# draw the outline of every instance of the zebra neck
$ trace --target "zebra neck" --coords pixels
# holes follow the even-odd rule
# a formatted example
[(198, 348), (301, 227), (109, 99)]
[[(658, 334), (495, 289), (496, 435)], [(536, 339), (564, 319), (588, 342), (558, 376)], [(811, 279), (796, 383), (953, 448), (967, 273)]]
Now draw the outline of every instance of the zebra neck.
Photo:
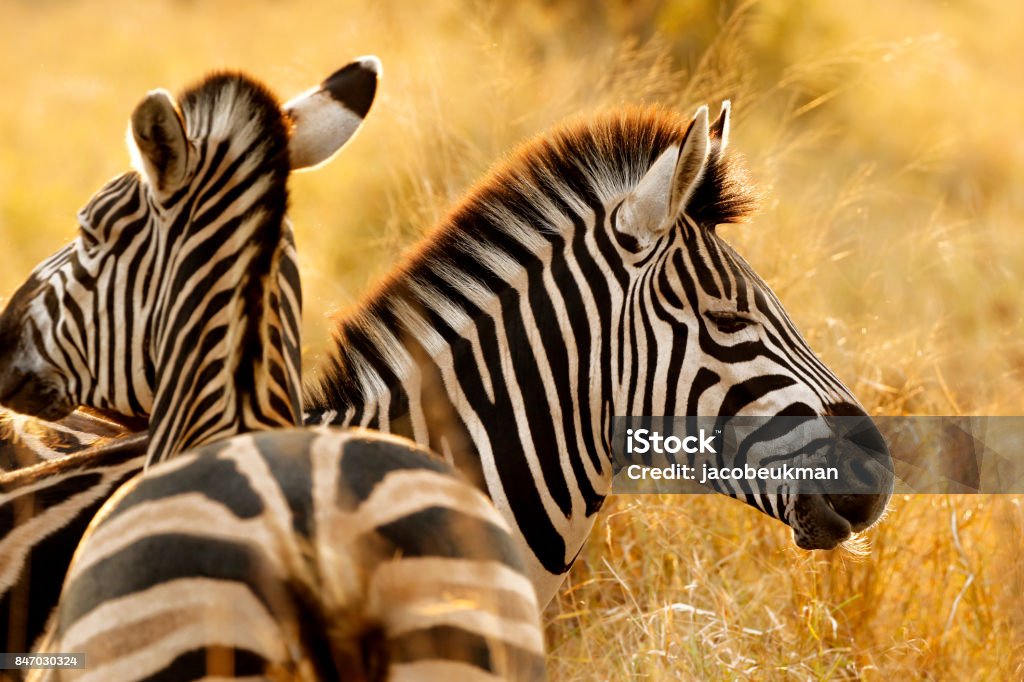
[(195, 287), (172, 302), (163, 318), (163, 335), (154, 363), (155, 385), (147, 466), (208, 442), (247, 432), (295, 426), (301, 413), (300, 354), (301, 297), (295, 251), (290, 229), (286, 227), (272, 247), (260, 247), (258, 238), (228, 248), (229, 256), (214, 257), (221, 269), (212, 286)]
[(445, 273), (444, 295), (437, 273), (407, 272), (402, 281), (395, 281), (351, 319), (343, 320), (336, 331), (334, 363), (313, 401), (307, 421), (379, 428), (406, 436), (440, 453), (477, 484), (491, 491), (507, 489), (509, 498), (523, 493), (509, 488), (538, 475), (544, 478), (551, 498), (532, 500), (535, 509), (549, 507), (565, 516), (590, 515), (599, 508), (611, 482), (610, 441), (606, 435), (611, 416), (610, 385), (604, 367), (611, 367), (607, 313), (586, 302), (568, 263), (576, 246), (571, 236), (548, 235), (552, 243), (523, 259), (513, 272), (484, 286), (454, 272)]

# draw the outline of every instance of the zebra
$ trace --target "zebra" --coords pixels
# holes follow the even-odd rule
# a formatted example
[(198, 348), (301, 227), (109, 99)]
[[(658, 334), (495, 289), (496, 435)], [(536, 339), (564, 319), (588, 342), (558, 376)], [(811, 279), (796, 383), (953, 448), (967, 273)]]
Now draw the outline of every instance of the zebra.
[[(543, 679), (543, 644), (536, 596), (507, 523), (485, 495), (434, 455), (401, 437), (363, 430), (289, 429), (300, 422), (298, 358), (301, 300), (293, 240), (285, 216), (288, 172), (321, 158), (305, 148), (326, 134), (339, 146), (354, 130), (328, 124), (311, 137), (298, 127), (313, 123), (282, 108), (264, 86), (240, 74), (215, 74), (186, 91), (176, 103), (165, 91), (152, 92), (136, 109), (130, 122), (141, 172), (117, 178), (93, 198), (80, 217), (87, 257), (115, 272), (122, 261), (147, 262), (149, 287), (127, 287), (136, 297), (118, 296), (119, 278), (96, 276), (67, 284), (78, 251), (61, 250), (12, 301), (25, 307), (53, 298), (62, 318), (96, 299), (108, 304), (69, 336), (88, 335), (127, 316), (154, 337), (144, 370), (152, 393), (134, 392), (143, 413), (152, 409), (146, 457), (152, 465), (114, 492), (87, 529), (71, 563), (53, 625), (39, 644), (39, 650), (83, 652), (86, 670), (39, 673), (28, 679), (138, 680), (158, 676), (181, 680), (225, 676), (307, 679)], [(363, 60), (341, 77), (348, 89), (376, 88), (376, 61)], [(118, 225), (117, 214), (134, 216), (135, 226)], [(79, 383), (101, 395), (96, 381)]]
[[(34, 443), (26, 438), (26, 421), (13, 424), (26, 444), (4, 444), (14, 457), (29, 455), (42, 459), (37, 465), (0, 474), (0, 620), (0, 640), (9, 652), (29, 649), (42, 632), (56, 602), (70, 558), (90, 519), (115, 489), (142, 470), (150, 442), (142, 435), (133, 436), (94, 415), (78, 413), (66, 417), (58, 427), (39, 428)], [(7, 305), (0, 328), (0, 344), (13, 352), (24, 329), (20, 318), (29, 308), (57, 310), (57, 292), (107, 281), (114, 274), (109, 266), (98, 270), (99, 278), (90, 277), (82, 262), (95, 268), (100, 236), (125, 249), (124, 239), (138, 236), (140, 219), (152, 214), (166, 216), (142, 189), (138, 172), (115, 177), (80, 213), (80, 237), (39, 266)], [(289, 165), (298, 169), (323, 165), (356, 132), (372, 102), (380, 69), (378, 59), (369, 56), (341, 68), (316, 87), (286, 103), (283, 108), (290, 130)], [(97, 408), (107, 414), (121, 412), (130, 426), (154, 396), (148, 383), (154, 374), (138, 362), (116, 363), (119, 348), (102, 358), (96, 341), (111, 338), (111, 330), (135, 329), (133, 310), (112, 323), (86, 348), (50, 346), (49, 352), (75, 365), (82, 374), (72, 376), (77, 388), (110, 393)], [(7, 406), (51, 420), (63, 417), (70, 407), (53, 389), (26, 372), (49, 353), (41, 346), (32, 350), (28, 363), (0, 362), (0, 391)], [(81, 334), (86, 320), (80, 304), (61, 298), (64, 315), (53, 329), (62, 334)], [(181, 118), (167, 91), (154, 91), (136, 111), (139, 116), (162, 106), (170, 124)], [(290, 346), (284, 358), (290, 378), (298, 380), (298, 319), (290, 319), (281, 328), (287, 330)], [(281, 286), (295, 298), (285, 312), (299, 309), (298, 274), (293, 254), (281, 261), (285, 280)], [(100, 446), (74, 451), (65, 459), (50, 457), (66, 428), (78, 433), (70, 443), (95, 441)], [(198, 179), (216, 190), (229, 176), (210, 162)], [(150, 273), (151, 260), (130, 263), (137, 273)], [(36, 298), (50, 276), (54, 280), (43, 301)], [(150, 338), (133, 337), (133, 350), (149, 344)], [(200, 148), (187, 140), (191, 160), (197, 161)], [(93, 296), (89, 321), (97, 318), (99, 300)], [(281, 182), (277, 182), (279, 210), (284, 208)], [(141, 252), (132, 241), (128, 246), (137, 258)], [(222, 144), (211, 158), (222, 161)], [(197, 121), (207, 133), (212, 121)], [(124, 297), (134, 295), (135, 290), (118, 292)], [(35, 328), (29, 335), (41, 340)], [(289, 403), (283, 411), (297, 409)], [(290, 229), (282, 235), (291, 240)], [(146, 168), (140, 155), (140, 170)]]
[[(715, 226), (747, 220), (758, 198), (736, 157), (729, 153), (731, 106), (726, 101), (713, 123), (703, 105), (689, 121), (658, 108), (629, 108), (571, 122), (524, 145), (465, 197), (430, 238), (354, 313), (337, 324), (331, 358), (310, 392), (306, 421), (363, 426), (406, 435), (440, 453), (482, 487), (521, 535), (541, 602), (550, 600), (579, 552), (609, 491), (613, 472), (613, 415), (867, 416), (845, 385), (815, 356), (766, 283), (721, 236)], [(805, 549), (831, 549), (882, 516), (893, 486), (892, 466), (882, 435), (870, 424), (848, 439), (832, 434), (812, 444), (818, 461), (839, 452), (843, 473), (862, 495), (819, 495), (798, 487), (774, 496), (725, 491), (791, 526), (796, 544)], [(823, 434), (796, 428), (783, 439), (795, 454)]]
[[(768, 286), (718, 232), (717, 225), (749, 220), (757, 199), (737, 156), (729, 149), (731, 108), (727, 101), (712, 123), (706, 106), (687, 119), (663, 108), (629, 107), (571, 121), (525, 144), (472, 189), (392, 275), (336, 327), (331, 357), (307, 392), (305, 423), (371, 428), (406, 436), (442, 456), (490, 496), (520, 540), (541, 603), (548, 603), (577, 556), (610, 489), (614, 471), (612, 427), (614, 415), (868, 416), (847, 387), (815, 356)], [(821, 495), (796, 485), (784, 493), (762, 496), (735, 489), (726, 493), (791, 526), (795, 543), (805, 549), (831, 549), (880, 519), (892, 490), (892, 468), (884, 441), (872, 424), (853, 438), (798, 429), (781, 438), (792, 452), (823, 458), (840, 453), (842, 472), (861, 487), (856, 495)]]

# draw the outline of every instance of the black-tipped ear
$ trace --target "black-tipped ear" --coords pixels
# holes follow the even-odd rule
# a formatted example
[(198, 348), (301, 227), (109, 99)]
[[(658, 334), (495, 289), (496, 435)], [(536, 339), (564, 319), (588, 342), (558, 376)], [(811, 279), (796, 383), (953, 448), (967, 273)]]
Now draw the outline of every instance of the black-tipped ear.
[(719, 150), (724, 151), (728, 146), (730, 130), (730, 123), (731, 105), (730, 100), (722, 100), (720, 113), (709, 129), (711, 137), (719, 140)]
[(360, 58), (342, 68), (323, 81), (321, 88), (329, 93), (337, 101), (361, 118), (365, 118), (374, 100), (377, 88), (378, 81), (382, 73), (382, 65), (377, 57), (371, 55)]
[(293, 124), (289, 145), (290, 162), (293, 170), (311, 168), (327, 162), (355, 134), (369, 110), (376, 94), (378, 79), (382, 70), (379, 60), (371, 55), (350, 63), (327, 78), (319, 86), (296, 97), (284, 105), (284, 111)]
[(180, 186), (185, 179), (188, 159), (188, 147), (184, 124), (170, 95), (164, 90), (153, 90), (135, 109), (131, 118), (132, 135), (142, 163), (142, 169), (150, 183), (157, 191), (168, 192)]

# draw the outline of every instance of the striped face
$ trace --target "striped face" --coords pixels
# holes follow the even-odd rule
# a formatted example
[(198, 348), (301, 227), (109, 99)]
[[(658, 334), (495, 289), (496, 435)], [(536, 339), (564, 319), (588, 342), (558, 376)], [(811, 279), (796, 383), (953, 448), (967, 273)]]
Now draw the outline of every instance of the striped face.
[[(230, 365), (236, 347), (260, 341), (246, 335), (245, 325), (272, 307), (298, 309), (298, 288), (290, 232), (283, 221), (287, 200), (285, 181), (289, 171), (325, 162), (354, 134), (374, 99), (379, 62), (366, 57), (339, 70), (319, 86), (283, 106), (261, 85), (241, 75), (221, 74), (210, 77), (175, 101), (164, 91), (152, 91), (132, 113), (129, 144), (137, 168), (110, 181), (79, 211), (77, 238), (37, 267), (9, 302), (0, 320), (0, 405), (54, 421), (81, 404), (137, 417), (151, 414), (172, 381), (191, 375), (198, 390), (221, 368), (201, 365), (210, 356)], [(291, 281), (294, 301), (256, 301), (266, 288), (252, 276), (251, 297), (238, 284), (250, 270)], [(278, 364), (298, 384), (298, 319), (282, 319), (279, 326), (286, 346), (294, 346)], [(285, 254), (283, 262), (263, 262), (281, 252)], [(298, 415), (297, 403), (288, 409)]]
[(837, 467), (846, 494), (812, 495), (802, 481), (781, 488), (780, 494), (765, 495), (740, 482), (721, 482), (716, 489), (743, 500), (792, 526), (797, 544), (805, 548), (830, 548), (875, 522), (883, 512), (893, 485), (891, 458), (877, 429), (865, 419), (849, 435), (824, 417), (867, 417), (849, 390), (814, 354), (767, 285), (715, 231), (715, 224), (735, 219), (744, 199), (728, 185), (735, 182), (722, 155), (728, 140), (728, 105), (710, 128), (705, 107), (700, 110), (682, 145), (664, 151), (630, 195), (610, 211), (612, 238), (625, 258), (626, 288), (618, 336), (621, 346), (616, 414), (785, 417), (772, 422), (771, 439), (762, 431), (751, 433), (740, 447), (751, 467), (779, 465), (781, 448), (805, 464)]
[[(153, 390), (143, 370), (143, 336), (138, 325), (131, 323), (139, 308), (132, 306), (132, 314), (115, 321), (108, 313), (113, 307), (125, 311), (128, 293), (116, 254), (109, 248), (127, 237), (131, 251), (151, 261), (152, 255), (137, 242), (147, 239), (155, 224), (151, 196), (140, 175), (132, 171), (110, 181), (79, 214), (80, 227), (77, 238), (39, 265), (14, 295), (0, 319), (0, 344), (4, 359), (0, 395), (1, 402), (17, 411), (51, 420), (63, 417), (79, 404), (112, 409), (127, 415), (146, 414), (151, 406)], [(95, 295), (96, 290), (107, 290), (116, 295), (103, 300)], [(122, 279), (120, 291), (113, 285), (114, 279)], [(119, 322), (121, 331), (112, 326)], [(126, 362), (113, 362), (122, 357)]]

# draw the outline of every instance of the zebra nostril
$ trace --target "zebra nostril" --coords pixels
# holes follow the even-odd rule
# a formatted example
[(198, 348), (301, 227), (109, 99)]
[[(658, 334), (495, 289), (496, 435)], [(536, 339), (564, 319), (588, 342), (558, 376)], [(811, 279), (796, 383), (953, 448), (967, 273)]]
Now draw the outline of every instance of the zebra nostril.
[(837, 453), (846, 477), (846, 492), (873, 495), (886, 495), (890, 493), (893, 485), (893, 466), (887, 445), (880, 432), (870, 420), (849, 431), (842, 436), (842, 443)]
[(851, 475), (855, 478), (857, 482), (863, 484), (867, 489), (872, 487), (877, 483), (878, 478), (863, 461), (855, 459), (849, 463), (848, 469)]

